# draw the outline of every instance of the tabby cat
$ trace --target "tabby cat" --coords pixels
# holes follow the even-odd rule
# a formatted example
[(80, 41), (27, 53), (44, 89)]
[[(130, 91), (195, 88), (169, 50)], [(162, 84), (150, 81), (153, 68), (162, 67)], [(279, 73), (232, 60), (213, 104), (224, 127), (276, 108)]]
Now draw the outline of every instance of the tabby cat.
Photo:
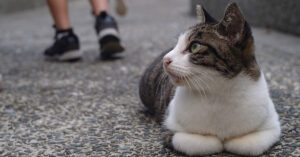
[(163, 53), (147, 68), (140, 82), (140, 97), (142, 102), (146, 107), (157, 119), (161, 121), (168, 131), (165, 135), (165, 144), (170, 147), (178, 151), (188, 155), (205, 155), (217, 153), (224, 150), (241, 155), (257, 155), (261, 154), (273, 145), (280, 137), (280, 125), (274, 105), (269, 95), (268, 87), (263, 74), (256, 61), (254, 51), (254, 40), (249, 26), (236, 3), (233, 3), (228, 6), (222, 19), (218, 22), (211, 16), (201, 6), (197, 6), (197, 12), (201, 22), (190, 28), (180, 36), (175, 47)]

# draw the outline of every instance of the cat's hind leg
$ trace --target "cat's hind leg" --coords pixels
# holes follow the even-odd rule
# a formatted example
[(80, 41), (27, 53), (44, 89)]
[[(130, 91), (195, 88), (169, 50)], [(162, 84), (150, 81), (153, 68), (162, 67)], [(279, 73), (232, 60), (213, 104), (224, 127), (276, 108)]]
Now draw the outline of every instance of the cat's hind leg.
[(245, 155), (256, 156), (261, 154), (269, 148), (277, 141), (279, 140), (280, 136), (280, 129), (281, 128), (278, 127), (270, 129), (254, 132), (240, 137), (234, 138), (224, 142), (224, 147), (226, 151), (242, 155)]
[(186, 154), (191, 156), (196, 155), (206, 155), (221, 152), (223, 149), (223, 145), (222, 143), (217, 137), (213, 136), (206, 136), (198, 134), (193, 134), (181, 132), (178, 132), (173, 135), (171, 143), (173, 148), (178, 151)]

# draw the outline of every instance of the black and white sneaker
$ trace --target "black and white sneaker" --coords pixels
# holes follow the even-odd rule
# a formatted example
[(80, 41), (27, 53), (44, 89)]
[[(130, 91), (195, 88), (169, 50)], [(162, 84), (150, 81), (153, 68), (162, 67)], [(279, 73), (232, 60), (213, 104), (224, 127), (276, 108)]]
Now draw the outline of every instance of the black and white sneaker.
[(113, 58), (116, 53), (119, 53), (124, 51), (124, 47), (121, 45), (118, 28), (117, 24), (114, 18), (106, 13), (107, 12), (101, 12), (96, 18), (96, 22), (95, 27), (98, 37), (100, 48), (100, 57), (103, 59), (108, 59)]
[(53, 45), (45, 50), (44, 55), (49, 59), (61, 61), (76, 61), (82, 58), (82, 53), (80, 50), (80, 46), (78, 37), (74, 34), (72, 29), (68, 29), (66, 30), (56, 30), (55, 38), (54, 39), (55, 41)]

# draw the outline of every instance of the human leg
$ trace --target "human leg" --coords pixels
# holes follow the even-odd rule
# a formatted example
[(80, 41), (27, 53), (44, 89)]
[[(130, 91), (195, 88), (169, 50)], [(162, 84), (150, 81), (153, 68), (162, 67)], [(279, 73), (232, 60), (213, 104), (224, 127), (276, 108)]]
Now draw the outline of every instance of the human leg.
[(103, 59), (111, 59), (117, 53), (124, 51), (124, 49), (122, 45), (121, 45), (118, 27), (116, 20), (110, 15), (108, 13), (108, 4), (107, 0), (90, 0), (96, 19), (95, 25), (95, 29), (98, 37), (100, 48), (100, 57)]
[(52, 16), (54, 23), (54, 27), (56, 31), (55, 36), (55, 41), (50, 47), (45, 50), (44, 55), (49, 59), (53, 59), (61, 61), (71, 61), (80, 59), (82, 55), (82, 52), (78, 50), (80, 49), (79, 41), (78, 37), (74, 33), (70, 23), (68, 12), (68, 7), (67, 0), (47, 0), (48, 6)]
[(90, 3), (92, 7), (94, 13), (97, 17), (101, 12), (108, 12), (108, 1), (106, 0), (90, 0)]
[(68, 7), (67, 0), (47, 0), (47, 3), (53, 19), (56, 27), (59, 30), (63, 30), (71, 28), (70, 19), (69, 21)]

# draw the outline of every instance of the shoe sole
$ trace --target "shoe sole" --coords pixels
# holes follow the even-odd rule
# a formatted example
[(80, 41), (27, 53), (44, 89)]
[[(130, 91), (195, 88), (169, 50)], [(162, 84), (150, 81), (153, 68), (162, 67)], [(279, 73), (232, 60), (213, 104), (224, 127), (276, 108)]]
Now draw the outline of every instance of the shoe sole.
[(58, 57), (58, 60), (61, 61), (68, 61), (77, 60), (81, 58), (83, 53), (81, 52), (83, 51), (77, 50), (72, 50), (74, 51), (69, 51), (65, 53), (61, 56)]
[(73, 51), (68, 51), (64, 53), (64, 54), (60, 56), (56, 56), (52, 57), (46, 56), (47, 59), (59, 61), (65, 62), (66, 61), (75, 61), (80, 60), (83, 54), (82, 51), (78, 50), (71, 50)]
[(123, 52), (125, 50), (123, 46), (119, 43), (121, 42), (116, 41), (113, 41), (109, 42), (102, 46), (101, 51), (101, 59), (107, 59), (112, 58), (115, 54)]

